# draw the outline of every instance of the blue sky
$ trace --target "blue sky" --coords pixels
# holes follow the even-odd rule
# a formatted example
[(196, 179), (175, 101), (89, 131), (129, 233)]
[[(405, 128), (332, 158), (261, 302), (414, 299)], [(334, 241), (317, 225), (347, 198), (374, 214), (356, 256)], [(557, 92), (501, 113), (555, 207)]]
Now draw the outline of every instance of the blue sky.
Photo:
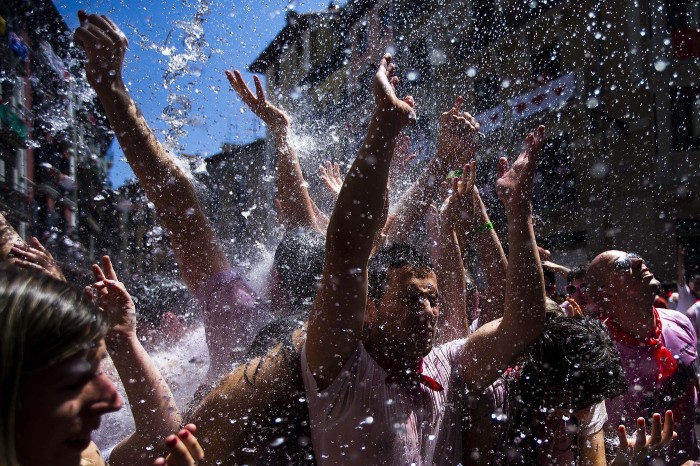
[[(209, 46), (207, 50), (209, 57), (205, 63), (192, 62), (190, 68), (195, 71), (179, 78), (175, 84), (179, 84), (191, 101), (190, 123), (183, 128), (189, 133), (179, 141), (185, 153), (207, 155), (217, 153), (224, 142), (246, 143), (264, 135), (264, 129), (250, 111), (243, 111), (244, 106), (230, 88), (223, 70), (237, 68), (243, 70), (254, 60), (284, 26), (289, 1), (284, 0), (250, 1), (209, 0), (210, 12), (203, 22), (204, 37)], [(128, 85), (132, 96), (161, 141), (168, 126), (162, 118), (162, 113), (167, 104), (168, 90), (164, 89), (164, 74), (172, 57), (184, 51), (184, 33), (179, 24), (193, 20), (197, 9), (205, 0), (89, 0), (56, 0), (55, 4), (71, 29), (78, 26), (77, 13), (79, 9), (108, 15), (124, 31), (130, 42), (124, 69), (124, 78)], [(116, 142), (112, 148), (115, 163), (110, 177), (114, 186), (118, 186), (133, 175)], [(301, 13), (326, 9), (331, 0), (300, 0), (292, 2), (291, 8)], [(175, 48), (169, 56), (162, 53), (163, 45)], [(252, 76), (244, 72), (250, 82), (252, 87)]]

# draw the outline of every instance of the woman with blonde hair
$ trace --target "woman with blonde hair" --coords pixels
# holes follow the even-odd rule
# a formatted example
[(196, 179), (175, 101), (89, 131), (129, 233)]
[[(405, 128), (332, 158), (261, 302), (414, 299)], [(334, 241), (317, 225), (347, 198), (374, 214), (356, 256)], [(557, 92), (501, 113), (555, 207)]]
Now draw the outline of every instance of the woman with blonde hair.
[[(44, 275), (0, 265), (0, 464), (30, 466), (76, 466), (80, 464), (104, 464), (91, 440), (91, 433), (99, 426), (101, 415), (121, 409), (123, 403), (114, 386), (100, 368), (101, 362), (107, 355), (105, 341), (108, 325), (102, 313), (91, 303), (82, 290)], [(172, 435), (165, 440), (170, 452), (167, 461), (159, 457), (157, 464), (180, 465), (195, 464), (193, 457), (201, 459), (201, 449), (193, 435), (181, 436)], [(194, 431), (194, 426), (186, 426), (188, 430)]]

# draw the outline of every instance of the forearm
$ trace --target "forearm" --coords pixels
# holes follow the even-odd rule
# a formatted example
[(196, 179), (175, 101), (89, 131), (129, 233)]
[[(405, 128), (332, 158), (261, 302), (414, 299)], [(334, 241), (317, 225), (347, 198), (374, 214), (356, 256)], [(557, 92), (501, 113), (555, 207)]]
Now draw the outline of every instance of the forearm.
[(523, 348), (539, 335), (544, 324), (545, 312), (545, 306), (544, 279), (536, 245), (531, 213), (531, 209), (525, 208), (512, 213), (508, 217), (509, 256), (506, 277), (505, 309), (502, 324), (509, 330), (508, 338), (513, 344)]
[(197, 198), (193, 184), (172, 156), (166, 152), (151, 130), (137, 106), (122, 83), (116, 83), (106, 88), (98, 88), (97, 92), (106, 114), (129, 163), (149, 199), (155, 206), (163, 225), (171, 234), (172, 244), (184, 278), (191, 290), (195, 290), (203, 278), (228, 269), (228, 264)]
[[(165, 380), (135, 334), (116, 339), (112, 338), (109, 343), (110, 355), (122, 381), (132, 408), (136, 429), (135, 433), (115, 447), (110, 459), (112, 465), (124, 464), (129, 466), (138, 463), (144, 453), (148, 451), (145, 447), (159, 442), (166, 436), (180, 428), (181, 418), (173, 396)], [(153, 451), (155, 459), (157, 452)]]
[(288, 223), (287, 227), (292, 228), (302, 227), (322, 232), (318, 227), (313, 201), (310, 197), (297, 154), (289, 142), (286, 128), (285, 130), (277, 130), (273, 132), (276, 145), (277, 175), (277, 185), (278, 197), (285, 201), (280, 203), (286, 211), (283, 215)]
[(454, 230), (449, 226), (441, 225), (440, 229), (438, 245), (439, 250), (436, 271), (441, 298), (441, 309), (440, 316), (441, 320), (440, 343), (466, 337), (467, 329), (465, 324), (466, 310), (466, 287), (464, 266), (459, 245)]
[[(502, 317), (505, 304), (506, 274), (508, 262), (505, 254), (495, 229), (476, 233), (475, 241), (479, 258), (480, 264), (487, 281), (487, 288), (482, 300), (480, 323), (482, 324)], [(475, 202), (477, 202), (477, 225), (483, 225), (490, 224), (490, 219), (483, 203), (477, 191)]]
[(330, 220), (327, 236), (328, 247), (336, 251), (344, 251), (345, 257), (356, 262), (358, 266), (365, 266), (371, 252), (375, 237), (383, 226), (382, 221), (387, 193), (387, 185), (389, 172), (396, 136), (401, 128), (386, 124), (380, 114), (374, 113), (368, 132), (359, 153), (345, 179)]
[(431, 161), (424, 172), (407, 192), (401, 198), (395, 212), (396, 218), (388, 232), (388, 244), (406, 242), (408, 235), (412, 230), (417, 225), (432, 201), (436, 196), (440, 188), (442, 182), (445, 178), (449, 170), (449, 166), (436, 155)]
[(677, 284), (678, 290), (686, 285), (685, 258), (686, 257), (682, 254), (678, 254), (677, 265)]

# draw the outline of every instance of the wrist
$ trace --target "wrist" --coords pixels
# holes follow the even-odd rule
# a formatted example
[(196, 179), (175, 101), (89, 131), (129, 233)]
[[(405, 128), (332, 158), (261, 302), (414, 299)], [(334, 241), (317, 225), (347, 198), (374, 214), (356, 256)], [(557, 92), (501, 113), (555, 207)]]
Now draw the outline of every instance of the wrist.
[(108, 351), (118, 355), (124, 347), (133, 347), (134, 343), (139, 343), (138, 340), (135, 329), (124, 330), (122, 329), (111, 329), (105, 338), (105, 341)]

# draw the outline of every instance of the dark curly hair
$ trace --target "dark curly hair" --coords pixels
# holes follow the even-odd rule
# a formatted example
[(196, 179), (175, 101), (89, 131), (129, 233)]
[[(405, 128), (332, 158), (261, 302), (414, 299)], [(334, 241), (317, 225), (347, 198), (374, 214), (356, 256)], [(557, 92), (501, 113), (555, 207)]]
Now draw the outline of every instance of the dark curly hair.
[(274, 266), (277, 272), (288, 303), (293, 306), (310, 307), (316, 295), (318, 283), (322, 275), (325, 255), (325, 239), (322, 235), (309, 230), (298, 228), (286, 232), (276, 250), (274, 260)]
[(517, 370), (511, 372), (506, 376), (507, 396), (512, 421), (509, 431), (509, 447), (520, 450), (521, 464), (536, 464), (538, 428), (533, 420), (542, 412), (560, 408), (576, 411), (624, 393), (628, 387), (619, 352), (610, 337), (605, 327), (599, 320), (586, 317), (557, 317), (549, 315), (542, 334), (529, 348), (521, 360)]
[(380, 301), (383, 295), (387, 280), (388, 270), (403, 267), (409, 267), (417, 271), (433, 271), (433, 266), (428, 256), (409, 244), (395, 244), (378, 250), (376, 255), (371, 258), (368, 265), (368, 296), (372, 301), (376, 303)]

